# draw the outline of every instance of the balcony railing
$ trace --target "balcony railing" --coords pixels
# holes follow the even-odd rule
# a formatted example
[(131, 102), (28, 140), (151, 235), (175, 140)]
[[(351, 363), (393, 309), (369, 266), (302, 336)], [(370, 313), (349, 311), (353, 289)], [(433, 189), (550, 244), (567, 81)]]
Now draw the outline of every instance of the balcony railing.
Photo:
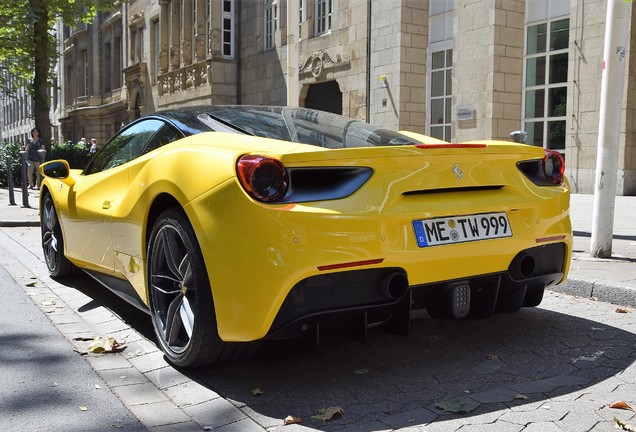
[(210, 79), (209, 74), (212, 60), (208, 59), (184, 67), (158, 76), (158, 85), (159, 95), (171, 94), (210, 84)]

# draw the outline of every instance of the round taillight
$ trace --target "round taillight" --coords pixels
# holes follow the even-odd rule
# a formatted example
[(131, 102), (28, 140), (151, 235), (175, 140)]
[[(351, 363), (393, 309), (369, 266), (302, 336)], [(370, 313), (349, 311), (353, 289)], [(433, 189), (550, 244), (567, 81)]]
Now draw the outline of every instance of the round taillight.
[(273, 202), (279, 200), (286, 194), (289, 185), (287, 171), (282, 163), (278, 160), (270, 157), (254, 155), (244, 155), (237, 160), (237, 175), (240, 183), (247, 193), (253, 198), (262, 202)]
[(546, 151), (545, 157), (544, 157), (542, 165), (543, 172), (546, 178), (551, 182), (555, 184), (558, 184), (562, 183), (565, 169), (565, 165), (564, 160), (562, 156), (559, 152), (555, 151)]

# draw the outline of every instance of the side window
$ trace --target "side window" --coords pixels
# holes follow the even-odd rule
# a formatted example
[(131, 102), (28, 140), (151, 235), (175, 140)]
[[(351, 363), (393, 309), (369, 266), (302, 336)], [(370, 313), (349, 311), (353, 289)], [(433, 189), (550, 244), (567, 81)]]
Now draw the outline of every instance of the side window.
[(155, 135), (145, 148), (143, 154), (147, 153), (156, 149), (179, 139), (184, 138), (182, 134), (178, 132), (169, 125), (165, 124)]
[(128, 162), (138, 157), (150, 142), (157, 132), (165, 123), (156, 119), (148, 119), (137, 123), (123, 130), (109, 141), (100, 152), (99, 151), (84, 172), (84, 174), (92, 174), (113, 168)]

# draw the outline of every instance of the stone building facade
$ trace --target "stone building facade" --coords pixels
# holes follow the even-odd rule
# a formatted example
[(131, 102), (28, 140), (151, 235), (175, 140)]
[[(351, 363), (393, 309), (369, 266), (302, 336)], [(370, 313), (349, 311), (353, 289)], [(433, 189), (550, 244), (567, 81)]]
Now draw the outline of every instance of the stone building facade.
[[(103, 142), (123, 125), (141, 115), (161, 109), (200, 104), (256, 104), (297, 105), (332, 111), (392, 128), (408, 129), (456, 142), (488, 138), (510, 140), (511, 131), (522, 130), (528, 134), (526, 143), (560, 151), (564, 155), (573, 192), (592, 193), (594, 188), (600, 105), (600, 90), (606, 10), (609, 0), (480, 0), (469, 2), (446, 0), (132, 0), (86, 26), (64, 28), (60, 81), (62, 90), (61, 135), (68, 140), (90, 135)], [(636, 195), (636, 132), (634, 64), (630, 54), (636, 38), (632, 35), (626, 48), (627, 64), (619, 147), (617, 195)]]

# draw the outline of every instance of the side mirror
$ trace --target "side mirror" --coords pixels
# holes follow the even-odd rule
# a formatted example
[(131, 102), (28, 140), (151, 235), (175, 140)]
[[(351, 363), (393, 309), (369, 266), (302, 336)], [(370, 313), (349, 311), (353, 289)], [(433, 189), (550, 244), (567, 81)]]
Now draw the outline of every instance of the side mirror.
[(41, 175), (48, 178), (52, 178), (60, 180), (64, 183), (68, 185), (69, 187), (73, 186), (75, 182), (73, 178), (70, 177), (70, 166), (66, 160), (53, 160), (40, 165), (40, 171)]

